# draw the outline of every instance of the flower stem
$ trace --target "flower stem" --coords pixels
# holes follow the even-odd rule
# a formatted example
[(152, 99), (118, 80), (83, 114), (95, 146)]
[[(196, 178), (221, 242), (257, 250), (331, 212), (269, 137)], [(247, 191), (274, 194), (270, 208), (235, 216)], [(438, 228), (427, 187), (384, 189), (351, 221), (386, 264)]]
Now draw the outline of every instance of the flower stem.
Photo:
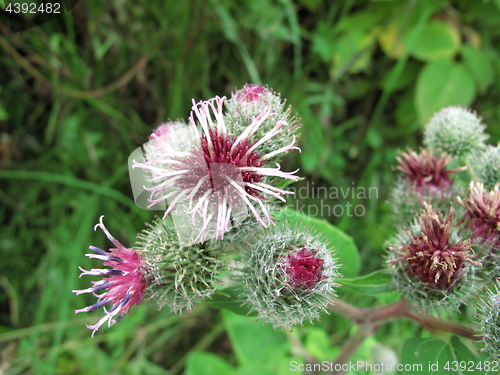
[(457, 323), (451, 322), (424, 314), (417, 314), (409, 309), (405, 299), (399, 301), (388, 305), (372, 308), (359, 308), (337, 299), (333, 299), (334, 304), (330, 306), (330, 310), (340, 314), (346, 317), (356, 324), (361, 324), (382, 323), (398, 319), (406, 318), (414, 320), (433, 333), (439, 330), (453, 333), (476, 341), (482, 338), (470, 327)]

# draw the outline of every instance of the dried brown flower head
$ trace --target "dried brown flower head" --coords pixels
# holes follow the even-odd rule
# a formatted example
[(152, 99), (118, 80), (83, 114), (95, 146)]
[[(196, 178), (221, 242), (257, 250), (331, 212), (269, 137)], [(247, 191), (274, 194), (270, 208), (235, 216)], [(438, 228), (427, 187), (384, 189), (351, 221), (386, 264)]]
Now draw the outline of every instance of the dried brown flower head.
[(414, 236), (408, 230), (406, 233), (410, 239), (409, 243), (399, 246), (393, 246), (395, 252), (402, 256), (389, 262), (393, 264), (406, 262), (404, 269), (408, 277), (416, 279), (425, 284), (430, 288), (444, 290), (449, 289), (461, 276), (461, 270), (465, 262), (478, 266), (482, 265), (472, 260), (473, 256), (470, 240), (453, 243), (450, 239), (450, 235), (454, 213), (453, 205), (446, 220), (440, 212), (436, 212), (430, 205), (424, 203), (425, 209), (417, 218), (421, 229), (420, 235)]

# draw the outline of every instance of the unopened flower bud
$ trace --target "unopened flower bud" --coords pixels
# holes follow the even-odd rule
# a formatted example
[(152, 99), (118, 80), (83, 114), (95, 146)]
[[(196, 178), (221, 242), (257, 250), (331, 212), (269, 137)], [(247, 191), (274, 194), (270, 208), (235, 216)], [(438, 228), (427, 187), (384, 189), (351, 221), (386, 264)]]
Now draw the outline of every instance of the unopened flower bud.
[(468, 110), (458, 106), (450, 106), (441, 110), (432, 117), (424, 132), (424, 144), (433, 152), (437, 154), (442, 152), (446, 152), (452, 156), (458, 156), (465, 155), (486, 147), (485, 142), (490, 136), (484, 133), (486, 126), (481, 123), (481, 119), (474, 113)]
[(489, 190), (494, 189), (495, 185), (500, 183), (500, 144), (495, 147), (489, 146), (480, 154), (478, 156), (475, 161), (475, 169), (477, 177), (480, 181), (484, 183), (484, 187)]
[(246, 300), (244, 304), (250, 305), (250, 309), (258, 312), (257, 319), (263, 319), (265, 323), (269, 323), (275, 327), (287, 327), (291, 328), (298, 323), (302, 327), (304, 321), (308, 321), (312, 324), (315, 319), (319, 320), (321, 312), (328, 313), (327, 307), (331, 302), (331, 297), (335, 295), (335, 289), (339, 286), (336, 282), (336, 278), (341, 276), (338, 271), (339, 265), (333, 257), (332, 250), (319, 235), (312, 235), (309, 230), (297, 226), (290, 230), (288, 223), (269, 230), (263, 230), (258, 239), (248, 243), (247, 248), (242, 251), (241, 256), (242, 267), (238, 270), (240, 282), (243, 286), (243, 294), (239, 297)]
[(217, 288), (218, 282), (217, 278), (221, 268), (225, 265), (219, 245), (215, 243), (196, 244), (190, 246), (180, 247), (176, 232), (171, 222), (158, 219), (151, 224), (147, 223), (148, 229), (142, 231), (138, 236), (136, 247), (140, 252), (144, 260), (143, 268), (148, 278), (148, 283), (145, 293), (146, 298), (156, 300), (160, 308), (168, 305), (172, 312), (182, 314), (183, 309), (190, 312), (206, 297), (210, 298)]
[(500, 281), (497, 279), (494, 290), (487, 288), (486, 295), (482, 297), (479, 305), (476, 309), (476, 318), (478, 318), (481, 326), (480, 330), (484, 347), (481, 351), (486, 351), (494, 360), (499, 361), (500, 359), (500, 289), (499, 291)]

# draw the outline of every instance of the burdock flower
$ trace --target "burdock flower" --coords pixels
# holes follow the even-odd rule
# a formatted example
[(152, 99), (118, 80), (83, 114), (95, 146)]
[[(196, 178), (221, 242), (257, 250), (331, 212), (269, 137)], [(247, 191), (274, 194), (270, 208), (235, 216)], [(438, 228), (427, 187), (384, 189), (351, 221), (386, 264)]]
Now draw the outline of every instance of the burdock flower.
[(447, 168), (450, 161), (450, 157), (444, 153), (438, 158), (429, 150), (423, 148), (419, 154), (409, 148), (407, 153), (399, 151), (400, 156), (396, 157), (400, 165), (396, 168), (404, 173), (405, 177), (414, 189), (421, 193), (427, 191), (431, 193), (435, 192), (439, 194), (444, 195), (448, 189), (450, 189), (454, 180), (450, 178), (450, 174), (461, 171), (466, 169), (466, 167), (460, 167), (449, 170)]
[(298, 323), (302, 327), (304, 322), (308, 321), (312, 324), (315, 319), (319, 320), (322, 312), (328, 313), (327, 307), (331, 302), (331, 297), (335, 296), (335, 289), (340, 285), (336, 283), (336, 278), (341, 276), (338, 271), (340, 266), (333, 256), (333, 251), (319, 234), (311, 234), (309, 229), (297, 226), (291, 230), (288, 223), (267, 230), (263, 230), (258, 239), (249, 240), (241, 254), (241, 266), (238, 270), (240, 282), (243, 286), (243, 291), (240, 296), (250, 308), (258, 313), (257, 319), (262, 319), (267, 323), (271, 323), (274, 327), (287, 327), (291, 328)]
[(148, 282), (145, 293), (145, 298), (157, 300), (159, 308), (169, 306), (172, 312), (182, 314), (183, 310), (190, 312), (206, 297), (210, 298), (220, 283), (217, 278), (220, 274), (220, 269), (224, 267), (225, 263), (222, 259), (223, 253), (221, 249), (223, 245), (218, 241), (212, 241), (202, 244), (198, 243), (190, 246), (180, 247), (176, 232), (170, 220), (157, 220), (150, 224), (146, 222), (147, 228), (137, 235), (138, 240), (135, 247), (140, 253), (143, 260), (142, 268), (147, 275)]
[(150, 201), (152, 205), (168, 199), (170, 204), (165, 212), (164, 218), (176, 208), (175, 217), (191, 217), (192, 223), (190, 232), (198, 235), (188, 243), (202, 241), (209, 236), (222, 239), (232, 223), (237, 224), (238, 220), (230, 221), (236, 215), (241, 217), (248, 208), (259, 223), (266, 228), (273, 223), (264, 204), (266, 196), (285, 201), (283, 195), (291, 192), (272, 186), (273, 178), (282, 178), (297, 181), (296, 172), (283, 172), (278, 163), (274, 169), (264, 164), (272, 157), (292, 149), (298, 149), (295, 145), (296, 141), (294, 135), (290, 144), (267, 153), (258, 152), (262, 145), (281, 134), (288, 124), (284, 121), (276, 121), (272, 129), (260, 139), (252, 138), (264, 121), (273, 119), (274, 114), (269, 110), (263, 110), (240, 134), (229, 134), (222, 111), (225, 98), (216, 97), (205, 102), (193, 103), (190, 121), (195, 138), (192, 147), (187, 149), (173, 149), (170, 144), (170, 139), (180, 136), (174, 132), (166, 139), (152, 135), (157, 145), (143, 163), (134, 161), (134, 166), (148, 170), (153, 174)]
[(263, 154), (269, 154), (278, 149), (284, 150), (280, 154), (275, 153), (269, 156), (269, 162), (278, 162), (291, 148), (286, 149), (285, 147), (290, 144), (295, 142), (295, 138), (300, 136), (296, 133), (300, 126), (300, 119), (296, 116), (291, 116), (292, 108), (286, 104), (286, 99), (282, 100), (280, 94), (275, 93), (272, 89), (259, 83), (260, 84), (245, 84), (242, 89), (236, 89), (231, 94), (231, 99), (224, 101), (227, 108), (226, 117), (226, 121), (229, 132), (237, 134), (244, 131), (262, 112), (266, 111), (270, 112), (270, 116), (263, 120), (261, 125), (253, 132), (249, 136), (250, 142), (255, 142), (264, 137), (274, 128), (276, 123), (283, 122), (280, 135), (279, 137), (274, 137), (260, 146), (259, 151)]
[(462, 240), (458, 235), (458, 229), (453, 223), (454, 210), (453, 205), (446, 220), (442, 213), (436, 212), (430, 205), (424, 204), (425, 208), (417, 219), (414, 226), (410, 229), (398, 234), (398, 237), (389, 244), (390, 252), (388, 262), (392, 267), (396, 288), (406, 296), (411, 304), (422, 310), (430, 310), (453, 305), (457, 307), (463, 302), (463, 298), (472, 284), (471, 275), (471, 266), (481, 266), (481, 264), (473, 260), (473, 255), (470, 240)]
[(461, 222), (465, 222), (465, 226), (471, 230), (473, 239), (479, 244), (484, 244), (491, 245), (494, 253), (500, 246), (500, 192), (498, 184), (491, 191), (485, 191), (482, 183), (478, 182), (471, 182), (470, 187), (470, 194), (464, 201), (459, 197), (457, 197), (459, 203), (467, 210)]
[(429, 150), (423, 149), (418, 153), (408, 148), (407, 152), (399, 151), (400, 156), (397, 157), (399, 164), (396, 168), (403, 173), (399, 178), (397, 183), (392, 189), (390, 195), (390, 206), (399, 221), (408, 222), (421, 207), (423, 202), (431, 202), (433, 206), (439, 209), (446, 209), (450, 204), (455, 195), (456, 186), (450, 174), (465, 170), (467, 167), (459, 167), (448, 170), (448, 165), (450, 161), (450, 157), (444, 153), (437, 157)]
[[(78, 295), (84, 293), (92, 293), (99, 299), (96, 304), (75, 311), (75, 313), (86, 312), (103, 307), (105, 314), (96, 325), (87, 325), (88, 328), (93, 330), (92, 337), (99, 328), (107, 321), (110, 326), (121, 320), (134, 304), (140, 305), (146, 286), (146, 281), (141, 271), (141, 258), (137, 252), (133, 249), (127, 249), (110, 234), (102, 222), (102, 215), (99, 222), (94, 229), (95, 231), (99, 226), (107, 237), (116, 247), (108, 252), (93, 246), (88, 247), (97, 254), (85, 254), (90, 258), (95, 258), (104, 261), (104, 266), (112, 268), (104, 269), (93, 269), (87, 271), (80, 267), (82, 272), (80, 276), (88, 275), (105, 276), (102, 280), (93, 283), (93, 287), (82, 290), (73, 290)], [(98, 291), (105, 291), (102, 295), (96, 295)], [(103, 306), (111, 305), (109, 311)]]
[(233, 94), (233, 99), (241, 103), (245, 102), (248, 103), (258, 103), (262, 101), (266, 104), (267, 99), (267, 95), (270, 90), (266, 87), (264, 87), (260, 84), (250, 84), (246, 83), (242, 90), (236, 90)]
[(466, 155), (486, 147), (485, 141), (490, 137), (484, 132), (486, 127), (476, 113), (463, 108), (459, 106), (451, 106), (442, 109), (432, 117), (424, 132), (424, 143), (432, 152), (436, 153), (445, 152), (452, 156), (457, 156)]
[(290, 248), (284, 263), (284, 270), (290, 285), (295, 291), (302, 289), (313, 289), (321, 279), (321, 273), (323, 269), (324, 260), (316, 257), (314, 253), (309, 249), (302, 247), (301, 249), (297, 250)]
[(497, 279), (493, 289), (487, 289), (486, 294), (481, 299), (479, 305), (476, 309), (476, 318), (478, 318), (481, 326), (480, 330), (482, 339), (481, 341), (485, 347), (480, 351), (486, 351), (495, 360), (500, 360), (500, 289), (499, 291), (500, 283), (499, 279)]

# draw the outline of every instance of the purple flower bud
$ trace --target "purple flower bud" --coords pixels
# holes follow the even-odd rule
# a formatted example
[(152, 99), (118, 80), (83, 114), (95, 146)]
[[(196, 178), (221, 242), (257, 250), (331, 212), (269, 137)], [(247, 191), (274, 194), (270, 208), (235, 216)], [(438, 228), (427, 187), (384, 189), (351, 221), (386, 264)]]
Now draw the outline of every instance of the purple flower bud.
[(296, 291), (300, 289), (313, 289), (321, 279), (321, 275), (323, 267), (324, 261), (323, 259), (317, 258), (313, 252), (304, 247), (299, 250), (293, 250), (287, 254), (285, 271), (289, 279), (290, 286), (292, 286)]

